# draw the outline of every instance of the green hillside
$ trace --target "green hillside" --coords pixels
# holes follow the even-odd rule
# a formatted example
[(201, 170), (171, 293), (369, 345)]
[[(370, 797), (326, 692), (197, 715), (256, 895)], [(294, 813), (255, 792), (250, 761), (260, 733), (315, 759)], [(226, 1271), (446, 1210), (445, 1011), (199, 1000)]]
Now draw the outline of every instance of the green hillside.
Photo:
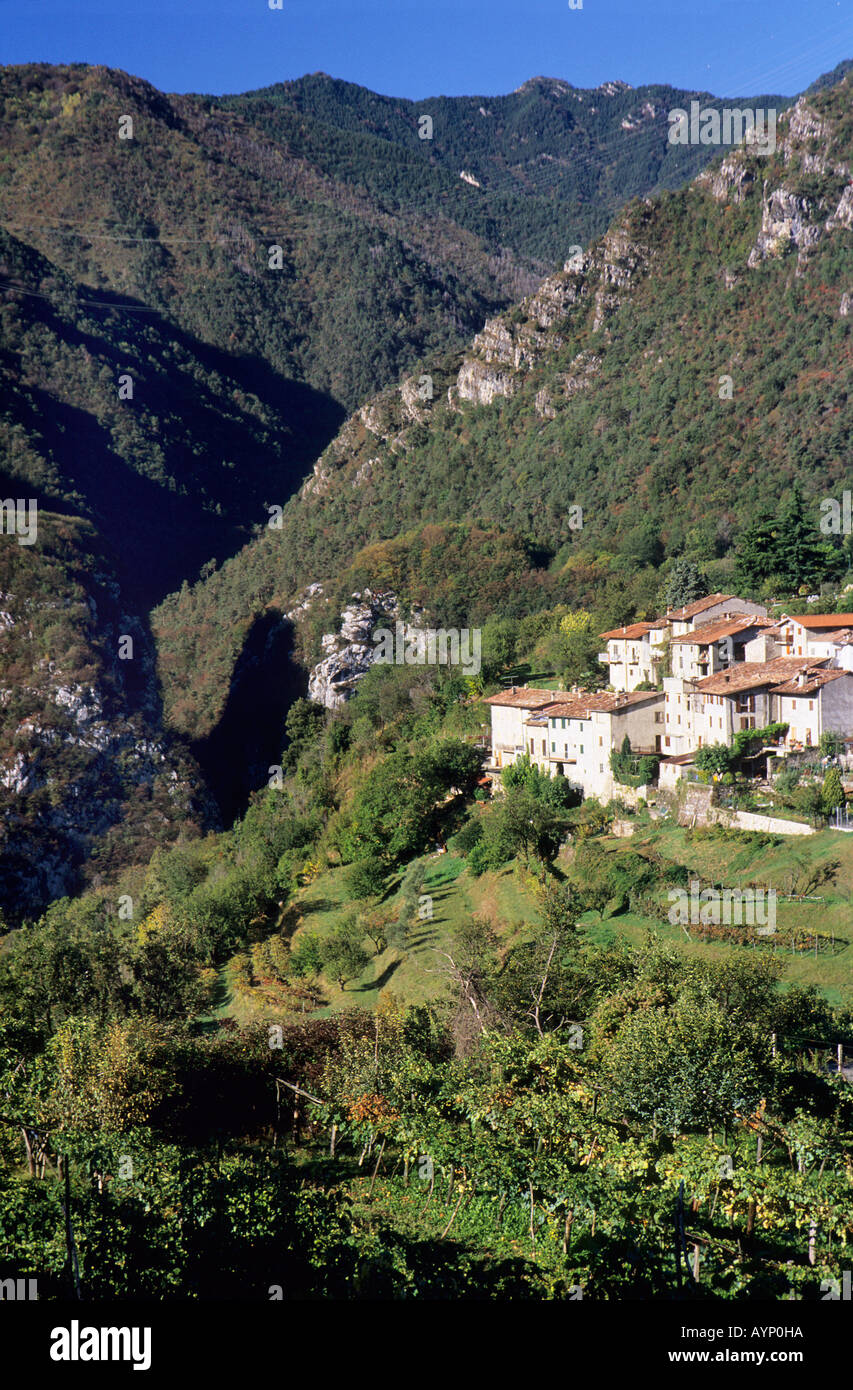
[[(709, 93), (687, 92), (660, 83), (633, 88), (619, 81), (584, 90), (558, 78), (534, 77), (510, 94), (500, 96), (428, 97), (416, 102), (380, 95), (320, 73), (238, 96), (218, 99), (216, 105), (261, 124), (282, 143), (299, 144), (328, 176), (357, 185), (385, 205), (413, 208), (421, 217), (432, 218), (437, 207), (455, 223), (522, 256), (560, 264), (572, 243), (583, 244), (603, 231), (612, 216), (631, 196), (682, 185), (708, 162), (709, 147), (670, 145), (667, 112), (696, 100), (717, 110), (723, 103)], [(790, 99), (778, 96), (729, 99), (728, 104), (783, 108)], [(459, 180), (464, 170), (479, 186)], [(433, 126), (423, 127), (422, 117), (429, 116)]]
[[(142, 613), (210, 561), (232, 554), (269, 520), (268, 504), (280, 503), (294, 488), (323, 434), (321, 419), (336, 420), (337, 412), (309, 388), (280, 382), (272, 371), (247, 370), (245, 363), (195, 339), (157, 311), (128, 312), (118, 295), (85, 287), (34, 250), (0, 228), (0, 335), (0, 387), (4, 406), (0, 418), (0, 490), (6, 495), (35, 497), (42, 507), (91, 520), (111, 551), (128, 600)], [(315, 409), (319, 419), (294, 433), (294, 414), (309, 418)]]
[[(384, 392), (342, 428), (285, 514), (283, 530), (267, 534), (195, 590), (167, 603), (156, 617), (168, 709), (194, 688), (192, 649), (182, 636), (240, 607), (250, 592), (275, 605), (316, 580), (326, 585), (327, 620), (355, 579), (424, 602), (437, 621), (465, 626), (497, 613), (548, 605), (553, 597), (610, 614), (610, 624), (650, 613), (659, 601), (659, 565), (680, 553), (699, 564), (714, 588), (734, 583), (738, 538), (751, 522), (801, 504), (818, 535), (819, 499), (840, 494), (847, 476), (850, 418), (853, 117), (850, 77), (803, 100), (780, 121), (778, 150), (771, 158), (743, 149), (718, 162), (685, 190), (633, 202), (576, 268), (561, 271), (510, 313), (487, 326), (468, 351), (422, 362), (413, 381), (430, 376), (434, 394), (424, 401), (408, 388)], [(501, 586), (507, 570), (493, 556), (520, 546), (528, 557), (515, 595)], [(461, 563), (441, 565), (440, 544), (460, 525), (471, 538)], [(206, 655), (227, 670), (240, 646), (239, 630)], [(849, 537), (830, 566), (837, 580), (849, 565)], [(187, 726), (198, 732), (215, 710), (192, 710)], [(583, 507), (583, 529), (569, 527), (572, 505)]]

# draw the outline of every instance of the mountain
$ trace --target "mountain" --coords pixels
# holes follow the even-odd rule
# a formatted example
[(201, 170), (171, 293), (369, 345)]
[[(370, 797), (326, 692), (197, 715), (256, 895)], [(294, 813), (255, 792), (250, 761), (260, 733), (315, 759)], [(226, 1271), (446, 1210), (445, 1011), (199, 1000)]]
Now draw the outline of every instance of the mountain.
[(148, 860), (158, 845), (173, 839), (179, 828), (189, 839), (215, 820), (216, 812), (185, 743), (164, 731), (151, 637), (146, 625), (125, 609), (110, 556), (91, 523), (40, 510), (35, 544), (18, 545), (15, 535), (0, 534), (0, 863), (0, 919), (14, 920), (129, 864)]
[(549, 267), (518, 257), (455, 224), (438, 203), (429, 219), (417, 219), (404, 203), (387, 209), (362, 187), (357, 176), (336, 178), (315, 161), (314, 150), (325, 147), (326, 129), (308, 119), (303, 131), (272, 133), (260, 111), (256, 122), (209, 99), (164, 95), (140, 79), (101, 67), (29, 65), (2, 70), (0, 131), (6, 152), (0, 185), (0, 223), (78, 281), (97, 291), (110, 290), (130, 306), (158, 310), (192, 337), (222, 349), (247, 367), (262, 365), (282, 381), (306, 384), (349, 410), (387, 380), (394, 380), (421, 352), (464, 339), (488, 312), (537, 282)]
[[(406, 602), (423, 606), (436, 622), (469, 627), (493, 614), (560, 601), (594, 608), (612, 624), (653, 610), (660, 585), (659, 564), (681, 553), (698, 562), (717, 589), (731, 582), (736, 538), (749, 521), (776, 510), (798, 484), (818, 526), (818, 499), (841, 493), (848, 467), (853, 289), (853, 121), (851, 77), (800, 99), (780, 121), (777, 151), (768, 157), (747, 146), (727, 153), (684, 190), (634, 201), (589, 249), (510, 311), (488, 321), (465, 351), (433, 358), (397, 388), (382, 391), (350, 418), (285, 511), (281, 530), (270, 531), (197, 587), (169, 599), (154, 616), (166, 710), (176, 726), (198, 738), (217, 721), (216, 681), (196, 682), (200, 667), (226, 681), (240, 648), (250, 594), (282, 613), (309, 582), (325, 588), (300, 616), (305, 660), (317, 660), (320, 632), (329, 631), (353, 585), (392, 589)], [(570, 526), (570, 507), (582, 507), (583, 529)]]
[[(591, 92), (536, 78), (508, 97), (401, 102), (319, 76), (240, 97), (168, 96), (128, 74), (82, 65), (4, 68), (0, 85), (1, 496), (38, 503), (39, 538), (31, 548), (6, 535), (6, 657), (26, 698), (8, 698), (0, 713), (6, 851), (18, 865), (10, 896), (31, 906), (124, 859), (131, 847), (197, 831), (216, 819), (206, 788), (229, 819), (279, 754), (286, 706), (301, 686), (294, 660), (312, 662), (351, 585), (385, 583), (449, 621), (606, 593), (625, 610), (636, 604), (635, 559), (649, 551), (646, 532), (624, 539), (646, 462), (637, 436), (621, 439), (634, 406), (620, 372), (636, 372), (638, 323), (667, 336), (650, 295), (673, 293), (652, 262), (669, 256), (676, 278), (684, 273), (665, 222), (672, 214), (713, 257), (732, 230), (717, 219), (698, 232), (684, 210), (699, 191), (636, 205), (584, 258), (585, 271), (548, 274), (630, 195), (677, 183), (708, 162), (712, 148), (668, 145), (666, 110), (702, 95), (613, 83)], [(585, 504), (592, 555), (561, 533), (567, 487)], [(74, 821), (101, 781), (111, 789), (77, 835)], [(617, 497), (624, 515), (609, 531), (594, 509)], [(56, 845), (39, 878), (25, 872), (51, 837)], [(735, 213), (743, 230), (756, 212), (752, 187)], [(136, 636), (133, 664), (116, 655), (122, 633)], [(595, 327), (584, 314), (591, 293), (608, 325)], [(300, 607), (301, 589), (320, 578), (324, 592)], [(135, 767), (125, 737), (153, 753)], [(624, 314), (616, 300), (630, 289), (637, 302)], [(432, 117), (431, 140), (419, 139), (422, 115)], [(59, 646), (51, 614), (63, 612)], [(610, 465), (628, 470), (614, 486)], [(295, 629), (283, 616), (300, 605)]]
[[(6, 153), (0, 174), (0, 290), (4, 300), (2, 485), (27, 485), (47, 507), (92, 518), (106, 537), (120, 535), (119, 575), (143, 610), (240, 547), (292, 493), (351, 410), (424, 357), (464, 344), (488, 316), (536, 286), (572, 244), (579, 245), (631, 194), (684, 179), (709, 158), (708, 148), (669, 145), (665, 111), (695, 95), (660, 86), (633, 90), (618, 82), (589, 92), (539, 77), (507, 97), (403, 102), (319, 75), (236, 98), (170, 97), (124, 73), (82, 65), (6, 67), (0, 76), (0, 131)], [(417, 136), (423, 107), (433, 111), (430, 141)], [(118, 398), (123, 374), (132, 379), (133, 401)]]
[(92, 521), (102, 536), (127, 599), (141, 614), (208, 562), (234, 553), (268, 517), (267, 505), (281, 502), (294, 490), (325, 431), (316, 424), (323, 413), (323, 398), (306, 386), (282, 382), (270, 368), (247, 370), (245, 363), (191, 337), (171, 321), (140, 303), (130, 308), (110, 291), (92, 291), (4, 230), (0, 229), (0, 379), (4, 407), (0, 419), (0, 486), (3, 496), (35, 495), (41, 507)]
[[(296, 143), (329, 178), (358, 184), (379, 204), (411, 210), (428, 226), (439, 207), (458, 225), (519, 255), (553, 265), (564, 260), (569, 248), (603, 232), (614, 213), (634, 196), (683, 185), (710, 160), (709, 146), (669, 144), (668, 112), (698, 99), (702, 105), (719, 109), (723, 103), (709, 93), (690, 92), (659, 84), (633, 88), (619, 80), (582, 90), (563, 80), (536, 76), (506, 96), (431, 97), (415, 102), (380, 95), (320, 73), (216, 102), (216, 107), (238, 113), (286, 145)], [(733, 99), (731, 104), (784, 107), (790, 100), (780, 95)]]
[[(0, 83), (0, 136), (6, 152), (0, 180), (0, 223), (76, 279), (163, 312), (190, 335), (248, 361), (264, 363), (287, 381), (306, 383), (351, 410), (379, 387), (397, 379), (421, 354), (465, 341), (491, 312), (533, 289), (574, 244), (584, 243), (628, 197), (684, 181), (711, 157), (709, 148), (668, 144), (666, 112), (698, 95), (708, 105), (717, 99), (662, 86), (631, 90), (618, 82), (587, 92), (553, 80), (535, 79), (505, 98), (442, 98), (412, 104), (318, 75), (239, 97), (167, 96), (140, 79), (104, 67), (31, 65), (3, 68)], [(419, 139), (419, 114), (432, 111), (432, 139)], [(270, 266), (270, 246), (281, 247), (280, 268)]]

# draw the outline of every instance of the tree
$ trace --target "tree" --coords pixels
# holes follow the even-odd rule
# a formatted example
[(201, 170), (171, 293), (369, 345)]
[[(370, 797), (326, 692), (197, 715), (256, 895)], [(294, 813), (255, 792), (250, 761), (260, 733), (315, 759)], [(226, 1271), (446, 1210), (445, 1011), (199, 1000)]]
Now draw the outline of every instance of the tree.
[(483, 626), (481, 660), (484, 677), (488, 680), (495, 680), (502, 672), (515, 665), (518, 639), (518, 625), (515, 619), (490, 617)]
[(364, 913), (359, 919), (360, 924), (373, 945), (377, 955), (382, 953), (388, 944), (388, 929), (391, 919), (388, 914), (380, 912)]
[(726, 1011), (711, 1001), (680, 999), (671, 1011), (664, 1008), (645, 1008), (628, 1015), (608, 1048), (604, 1064), (609, 1083), (610, 1100), (614, 1113), (659, 1124), (672, 1134), (684, 1129), (733, 1122), (736, 1114), (756, 1107), (768, 1084), (768, 1043), (749, 1024), (736, 1028)]
[(818, 786), (816, 782), (810, 782), (798, 788), (792, 799), (794, 807), (800, 813), (806, 815), (812, 824), (819, 825), (825, 818), (822, 788)]
[(827, 771), (824, 778), (821, 795), (822, 805), (825, 814), (828, 818), (836, 808), (845, 806), (845, 795), (839, 770), (837, 766), (831, 766)]
[(522, 853), (528, 862), (531, 855), (538, 861), (543, 882), (547, 865), (554, 860), (567, 830), (567, 821), (557, 811), (524, 788), (507, 792), (498, 810), (516, 853)]
[(721, 776), (731, 771), (732, 759), (732, 752), (725, 744), (715, 744), (713, 745), (704, 745), (698, 749), (695, 755), (695, 766), (701, 771)]
[(663, 558), (664, 550), (661, 540), (660, 525), (650, 518), (644, 518), (639, 524), (631, 528), (625, 537), (621, 547), (621, 555), (637, 567), (658, 565)]
[(315, 976), (321, 973), (323, 966), (323, 953), (320, 940), (315, 934), (302, 933), (290, 952), (288, 963), (288, 970), (290, 974), (298, 978)]
[(819, 747), (821, 757), (828, 758), (835, 758), (844, 752), (846, 742), (843, 733), (827, 730), (820, 734)]
[(317, 738), (325, 726), (326, 712), (323, 706), (301, 697), (293, 702), (286, 716), (285, 729), (289, 744), (298, 752)]
[(379, 859), (370, 857), (360, 859), (350, 866), (346, 874), (347, 884), (353, 897), (359, 901), (380, 896), (385, 889), (386, 871)]
[(736, 551), (736, 572), (739, 580), (751, 591), (756, 591), (773, 576), (780, 585), (794, 591), (802, 585), (814, 586), (843, 572), (847, 564), (843, 551), (830, 540), (821, 537), (814, 519), (810, 515), (799, 488), (796, 484), (788, 501), (775, 518), (768, 517), (755, 521), (742, 532)]
[(682, 556), (675, 560), (670, 570), (665, 592), (665, 605), (667, 610), (680, 608), (699, 599), (706, 597), (708, 593), (708, 585), (698, 568), (692, 561)]
[(433, 789), (436, 802), (448, 791), (455, 791), (469, 796), (474, 790), (481, 775), (485, 752), (460, 739), (447, 739), (438, 743), (432, 748), (416, 756), (413, 762), (413, 776)]
[(343, 989), (348, 981), (359, 976), (369, 964), (370, 957), (363, 945), (363, 933), (360, 925), (353, 917), (342, 922), (321, 944), (321, 955), (324, 973), (328, 974)]
[(413, 755), (404, 748), (399, 748), (373, 767), (354, 800), (348, 825), (341, 833), (341, 847), (345, 857), (362, 860), (371, 856), (387, 865), (413, 858), (435, 840), (448, 813), (448, 791), (466, 795), (472, 793), (480, 774), (485, 753), (460, 739), (448, 739)]
[(404, 947), (409, 927), (416, 921), (427, 868), (421, 860), (414, 860), (408, 866), (401, 882), (400, 891), (402, 901), (397, 919), (389, 933), (389, 939), (394, 946)]
[(610, 756), (610, 767), (618, 781), (625, 785), (640, 787), (651, 781), (658, 775), (659, 757), (652, 755), (633, 755), (629, 736), (625, 734), (620, 750), (612, 750)]
[(564, 811), (580, 805), (583, 793), (562, 776), (552, 776), (532, 762), (529, 755), (525, 753), (502, 771), (502, 782), (507, 791), (515, 789), (524, 789), (539, 801), (557, 811)]
[(566, 684), (600, 685), (603, 681), (604, 671), (597, 658), (599, 639), (591, 613), (585, 610), (578, 610), (567, 613), (561, 620), (559, 630), (560, 640), (555, 659), (561, 680)]
[(23, 928), (11, 938), (11, 949), (0, 958), (0, 1000), (11, 1016), (27, 1020), (34, 1027), (50, 1032), (66, 1017), (85, 1014), (101, 1019), (125, 1010), (128, 992), (121, 945), (108, 918), (105, 901), (89, 899), (73, 902), (64, 898), (54, 903), (39, 923)]

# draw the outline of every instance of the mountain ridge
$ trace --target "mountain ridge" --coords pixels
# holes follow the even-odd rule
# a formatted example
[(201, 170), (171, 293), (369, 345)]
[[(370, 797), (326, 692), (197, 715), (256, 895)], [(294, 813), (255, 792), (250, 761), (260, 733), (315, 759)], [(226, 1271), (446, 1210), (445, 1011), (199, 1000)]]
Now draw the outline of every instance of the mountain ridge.
[[(422, 586), (401, 584), (388, 549), (425, 526), (452, 528), (465, 523), (528, 539), (547, 557), (537, 565), (552, 599), (605, 606), (609, 627), (653, 606), (656, 567), (665, 556), (685, 553), (703, 564), (717, 588), (731, 582), (734, 539), (748, 520), (800, 480), (809, 499), (843, 483), (851, 365), (849, 260), (853, 230), (850, 175), (853, 153), (849, 76), (840, 84), (803, 99), (781, 119), (779, 150), (768, 160), (747, 147), (726, 153), (684, 191), (634, 201), (575, 267), (566, 266), (512, 311), (487, 322), (466, 351), (422, 363), (419, 372), (379, 394), (352, 415), (285, 510), (283, 532), (267, 534), (185, 600), (203, 610), (246, 584), (285, 610), (305, 584), (321, 582), (325, 589), (314, 618), (305, 615), (307, 649), (316, 657), (322, 623), (333, 623), (348, 586), (388, 588), (429, 608)], [(436, 623), (468, 626), (489, 616), (487, 591), (469, 569), (455, 596), (439, 578), (431, 604)], [(162, 652), (174, 663), (174, 632), (181, 603), (173, 600), (154, 617)], [(584, 508), (584, 530), (570, 532), (566, 516), (571, 504)], [(416, 388), (426, 379), (433, 394), (425, 401)]]

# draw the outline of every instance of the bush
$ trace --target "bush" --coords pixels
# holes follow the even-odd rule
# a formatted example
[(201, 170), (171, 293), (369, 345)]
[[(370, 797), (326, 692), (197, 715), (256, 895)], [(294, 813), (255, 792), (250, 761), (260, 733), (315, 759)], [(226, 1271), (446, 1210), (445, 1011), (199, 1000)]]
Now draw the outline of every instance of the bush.
[(801, 776), (800, 768), (787, 768), (779, 773), (774, 780), (774, 789), (784, 798), (788, 798), (793, 794), (800, 782)]
[(657, 778), (660, 757), (653, 755), (638, 756), (633, 754), (629, 737), (625, 735), (619, 751), (613, 750), (610, 755), (610, 766), (616, 779), (624, 785), (637, 787), (645, 785)]
[(825, 815), (830, 816), (837, 807), (843, 807), (846, 800), (838, 767), (833, 766), (828, 769), (824, 779), (821, 793), (822, 807)]
[(730, 771), (733, 759), (732, 751), (725, 744), (716, 744), (714, 745), (705, 745), (697, 750), (694, 761), (697, 769), (705, 774), (722, 776)]
[(369, 963), (370, 957), (363, 945), (363, 932), (358, 922), (353, 919), (348, 919), (339, 925), (330, 936), (321, 942), (320, 947), (323, 972), (331, 978), (343, 989), (348, 981), (360, 975)]
[(483, 830), (480, 816), (469, 819), (448, 843), (448, 847), (464, 857), (482, 840)]
[(355, 899), (360, 900), (381, 896), (386, 887), (386, 871), (380, 861), (371, 857), (358, 860), (350, 866), (345, 875), (348, 888)]
[(289, 960), (289, 973), (296, 978), (303, 978), (316, 976), (320, 974), (323, 966), (323, 959), (319, 940), (316, 936), (309, 934), (303, 934), (295, 946), (291, 949)]

